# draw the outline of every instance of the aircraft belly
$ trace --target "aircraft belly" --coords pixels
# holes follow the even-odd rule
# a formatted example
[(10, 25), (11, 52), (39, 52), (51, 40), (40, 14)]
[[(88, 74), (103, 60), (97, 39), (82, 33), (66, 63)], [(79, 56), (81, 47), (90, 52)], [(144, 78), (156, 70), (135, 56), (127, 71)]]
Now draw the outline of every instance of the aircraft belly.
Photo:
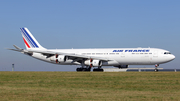
[(103, 61), (102, 66), (115, 66), (120, 64), (116, 61), (106, 61), (108, 62), (104, 62)]

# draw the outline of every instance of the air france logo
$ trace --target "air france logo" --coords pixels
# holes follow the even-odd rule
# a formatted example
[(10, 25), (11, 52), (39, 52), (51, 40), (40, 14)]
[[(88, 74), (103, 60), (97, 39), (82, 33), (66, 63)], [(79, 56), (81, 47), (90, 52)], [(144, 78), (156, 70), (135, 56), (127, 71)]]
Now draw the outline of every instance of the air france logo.
[(113, 50), (113, 52), (149, 52), (151, 50)]

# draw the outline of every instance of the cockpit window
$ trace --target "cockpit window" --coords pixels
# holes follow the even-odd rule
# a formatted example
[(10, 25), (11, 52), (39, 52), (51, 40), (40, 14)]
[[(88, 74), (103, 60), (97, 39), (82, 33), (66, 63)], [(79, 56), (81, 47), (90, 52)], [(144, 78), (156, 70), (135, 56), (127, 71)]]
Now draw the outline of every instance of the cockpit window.
[(169, 52), (164, 52), (164, 54), (172, 54)]

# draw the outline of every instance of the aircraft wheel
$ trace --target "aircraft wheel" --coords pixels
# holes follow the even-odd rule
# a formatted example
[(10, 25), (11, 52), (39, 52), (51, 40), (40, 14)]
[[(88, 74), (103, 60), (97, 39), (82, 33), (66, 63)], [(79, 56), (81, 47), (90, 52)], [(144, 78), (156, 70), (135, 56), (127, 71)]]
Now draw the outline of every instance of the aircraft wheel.
[(103, 72), (105, 70), (101, 69), (93, 69), (93, 71), (99, 72)]
[(91, 71), (91, 69), (89, 68), (87, 68), (86, 71)]
[(158, 72), (158, 69), (153, 70), (156, 72)]
[(90, 69), (88, 68), (77, 68), (76, 70), (77, 72), (82, 71), (90, 71)]
[(82, 68), (77, 68), (76, 71), (82, 71)]
[(76, 68), (76, 71), (79, 71), (79, 68)]

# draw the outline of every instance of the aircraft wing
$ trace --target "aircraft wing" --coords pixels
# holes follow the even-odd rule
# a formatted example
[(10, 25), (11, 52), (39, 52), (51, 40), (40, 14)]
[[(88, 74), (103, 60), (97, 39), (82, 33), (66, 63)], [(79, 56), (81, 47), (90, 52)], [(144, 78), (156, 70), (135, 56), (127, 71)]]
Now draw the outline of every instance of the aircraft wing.
[(69, 57), (67, 58), (74, 60), (74, 61), (78, 60), (89, 59), (95, 59), (105, 61), (112, 61), (106, 58), (91, 56), (81, 55), (77, 54), (67, 53), (59, 52), (47, 50), (27, 50), (30, 52), (35, 52), (40, 53), (45, 55), (50, 56), (58, 54), (59, 55), (64, 55)]
[(82, 60), (93, 59), (104, 61), (113, 61), (111, 60), (106, 58), (91, 56), (82, 55), (71, 53), (66, 53), (54, 51), (49, 50), (45, 49), (41, 50), (37, 49), (39, 50), (35, 49), (27, 50), (22, 49), (15, 45), (12, 45), (17, 49), (7, 49), (10, 50), (21, 52), (29, 55), (32, 55), (33, 51), (34, 52), (40, 53), (47, 56), (47, 58), (48, 58), (57, 54), (59, 55), (63, 55), (68, 56), (68, 58), (73, 60), (75, 63), (75, 61), (80, 62), (82, 62)]

